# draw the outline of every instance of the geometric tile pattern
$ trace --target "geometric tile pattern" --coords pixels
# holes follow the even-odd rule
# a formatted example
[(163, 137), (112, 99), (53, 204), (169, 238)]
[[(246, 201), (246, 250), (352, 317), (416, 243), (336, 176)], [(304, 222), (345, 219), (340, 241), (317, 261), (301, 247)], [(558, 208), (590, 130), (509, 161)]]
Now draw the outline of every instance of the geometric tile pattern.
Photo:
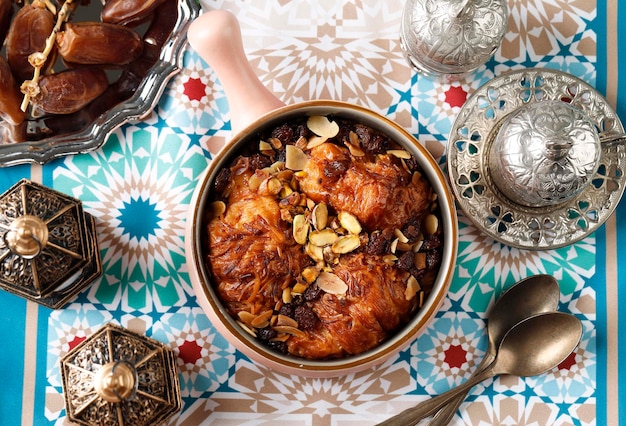
[[(566, 248), (537, 252), (510, 248), (485, 237), (461, 214), (459, 256), (450, 293), (435, 320), (408, 348), (384, 364), (365, 372), (332, 379), (312, 379), (282, 375), (255, 364), (233, 348), (213, 327), (195, 301), (185, 264), (183, 239), (186, 211), (197, 179), (230, 134), (229, 106), (216, 75), (193, 51), (184, 52), (184, 68), (171, 80), (154, 112), (143, 122), (123, 126), (98, 151), (65, 158), (53, 173), (54, 188), (83, 200), (85, 210), (96, 217), (104, 275), (66, 309), (52, 312), (48, 320), (48, 339), (46, 417), (52, 423), (63, 424), (65, 416), (60, 387), (59, 357), (106, 322), (114, 321), (166, 343), (177, 355), (184, 408), (169, 424), (272, 424), (315, 425), (376, 423), (407, 407), (465, 381), (480, 362), (487, 345), (485, 333), (486, 313), (497, 296), (521, 277), (544, 272), (554, 275), (561, 284), (560, 310), (573, 313), (583, 321), (584, 334), (580, 347), (557, 369), (533, 378), (499, 377), (474, 387), (452, 424), (520, 424), (595, 425), (597, 347), (594, 278), (598, 247), (594, 235)], [(486, 81), (509, 69), (539, 65), (567, 71), (593, 84), (595, 80), (595, 1), (573, 3), (563, 0), (510, 1), (509, 31), (495, 58), (470, 77), (446, 84), (413, 74), (402, 56), (397, 35), (403, 2), (370, 0), (309, 2), (303, 0), (254, 2), (217, 0), (200, 2), (205, 9), (228, 8), (240, 18), (246, 53), (259, 78), (286, 104), (320, 97), (355, 102), (391, 118), (412, 132), (444, 164), (446, 138), (458, 111), (468, 96)]]

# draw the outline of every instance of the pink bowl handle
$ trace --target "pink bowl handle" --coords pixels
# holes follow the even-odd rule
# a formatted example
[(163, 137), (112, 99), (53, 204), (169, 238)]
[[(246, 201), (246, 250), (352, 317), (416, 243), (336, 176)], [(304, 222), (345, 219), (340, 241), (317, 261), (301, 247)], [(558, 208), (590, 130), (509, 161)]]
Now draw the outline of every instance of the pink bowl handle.
[(285, 105), (263, 85), (255, 74), (246, 57), (242, 42), (240, 27), (236, 17), (230, 11), (220, 10), (213, 10), (204, 13), (194, 20), (190, 26), (187, 35), (190, 46), (212, 67), (224, 89), (229, 105), (232, 131), (235, 135), (263, 115)]

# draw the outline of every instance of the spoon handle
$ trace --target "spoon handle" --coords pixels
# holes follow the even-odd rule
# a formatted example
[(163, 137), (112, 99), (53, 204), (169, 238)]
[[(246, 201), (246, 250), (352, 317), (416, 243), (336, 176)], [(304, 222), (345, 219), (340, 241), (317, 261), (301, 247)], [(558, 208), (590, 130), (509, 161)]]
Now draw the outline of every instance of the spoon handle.
[[(467, 391), (459, 395), (438, 411), (437, 412), (429, 424), (429, 426), (445, 426), (449, 424), (461, 404), (465, 399), (470, 389), (467, 389)], [(494, 355), (489, 351), (488, 351), (478, 367), (474, 372), (471, 377), (476, 376), (481, 371), (489, 366), (495, 359)]]
[(478, 383), (494, 376), (497, 374), (494, 369), (495, 361), (490, 366), (484, 369), (459, 386), (437, 396), (431, 398), (420, 403), (413, 407), (409, 408), (389, 419), (379, 424), (378, 426), (404, 426), (415, 425), (421, 420), (431, 415), (448, 403), (460, 395), (464, 395), (471, 388)]

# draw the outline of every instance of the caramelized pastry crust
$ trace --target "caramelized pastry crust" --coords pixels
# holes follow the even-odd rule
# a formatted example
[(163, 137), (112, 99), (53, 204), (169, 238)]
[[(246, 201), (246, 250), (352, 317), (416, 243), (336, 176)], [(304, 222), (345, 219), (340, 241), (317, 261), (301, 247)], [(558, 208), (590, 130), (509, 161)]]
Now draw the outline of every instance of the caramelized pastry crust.
[(320, 129), (305, 118), (284, 124), (259, 135), (258, 145), (242, 153), (228, 166), (220, 171), (214, 183), (211, 216), (207, 224), (208, 251), (207, 260), (218, 295), (228, 311), (246, 330), (274, 349), (307, 359), (331, 359), (362, 353), (379, 345), (409, 321), (420, 307), (432, 286), (441, 261), (442, 239), (436, 195), (413, 157), (379, 132), (353, 121), (321, 117), (324, 125), (329, 122), (335, 130)]

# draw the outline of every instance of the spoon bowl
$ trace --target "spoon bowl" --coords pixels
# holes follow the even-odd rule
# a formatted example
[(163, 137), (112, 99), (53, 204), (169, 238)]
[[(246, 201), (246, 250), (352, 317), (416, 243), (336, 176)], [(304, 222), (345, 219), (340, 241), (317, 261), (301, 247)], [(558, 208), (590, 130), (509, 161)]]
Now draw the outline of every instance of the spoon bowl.
[[(546, 274), (541, 274), (528, 277), (519, 281), (503, 293), (490, 309), (487, 325), (488, 341), (488, 348), (482, 361), (473, 375), (475, 375), (493, 362), (496, 356), (497, 350), (507, 332), (516, 324), (525, 319), (540, 313), (555, 311), (559, 303), (560, 291), (558, 283), (554, 277)], [(460, 395), (437, 413), (430, 424), (432, 426), (449, 424), (457, 409), (466, 397), (466, 393)]]
[(380, 424), (380, 426), (401, 426), (414, 425), (420, 420), (431, 415), (452, 400), (463, 394), (480, 382), (497, 375), (509, 374), (522, 377), (538, 375), (558, 366), (562, 362), (573, 352), (578, 345), (582, 336), (582, 323), (574, 315), (558, 312), (549, 312), (535, 315), (520, 322), (511, 328), (503, 338), (494, 361), (486, 368), (459, 386), (408, 409)]

